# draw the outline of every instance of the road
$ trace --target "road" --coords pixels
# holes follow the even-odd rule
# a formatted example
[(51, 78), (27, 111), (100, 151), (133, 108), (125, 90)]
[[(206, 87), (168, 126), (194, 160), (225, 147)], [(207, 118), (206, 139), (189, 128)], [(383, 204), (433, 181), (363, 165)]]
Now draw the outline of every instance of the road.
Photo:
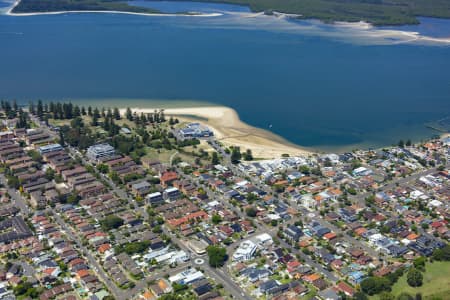
[(22, 215), (28, 217), (32, 212), (32, 211), (28, 206), (26, 200), (18, 193), (16, 189), (10, 188), (8, 187), (7, 182), (5, 175), (2, 172), (0, 175), (0, 183), (4, 185), (7, 189), (10, 196), (14, 201), (14, 202), (21, 211)]
[(214, 279), (217, 282), (223, 285), (224, 289), (233, 296), (233, 298), (237, 299), (252, 300), (253, 298), (248, 295), (232, 280), (232, 276), (227, 271), (225, 267), (219, 268), (212, 268), (205, 259), (205, 256), (199, 256), (193, 253), (192, 252), (189, 247), (185, 245), (184, 241), (176, 237), (176, 235), (171, 233), (171, 231), (164, 226), (163, 227), (164, 233), (171, 237), (172, 240), (175, 241), (178, 246), (187, 253), (192, 253), (193, 257), (190, 259), (201, 258), (206, 261), (201, 266), (202, 270), (210, 277)]
[(78, 249), (82, 252), (83, 256), (87, 259), (90, 267), (93, 268), (96, 273), (108, 288), (116, 299), (127, 299), (127, 292), (118, 288), (114, 282), (110, 278), (103, 269), (91, 253), (82, 243), (79, 237), (73, 232), (71, 227), (52, 209), (52, 212), (55, 220), (62, 229), (68, 238), (77, 245)]
[[(335, 283), (339, 280), (333, 273), (329, 271), (322, 265), (312, 260), (309, 256), (282, 240), (281, 239), (280, 245), (285, 248), (290, 250), (291, 253), (297, 255), (305, 261), (310, 267), (314, 268), (318, 271), (325, 275), (329, 280)], [(246, 219), (248, 218), (245, 213), (238, 209), (232, 206), (230, 202), (225, 200), (223, 196), (218, 196), (207, 186), (201, 183), (199, 179), (195, 177), (191, 176), (191, 180), (198, 186), (203, 188), (207, 192), (209, 199), (219, 201), (223, 205), (238, 215), (242, 219)], [(272, 227), (262, 223), (255, 222), (256, 232), (261, 233), (268, 233), (272, 236), (275, 236), (278, 229), (277, 227)], [(227, 167), (235, 173), (233, 174), (239, 174), (241, 173), (228, 159)], [(182, 174), (181, 170), (176, 170), (181, 174)], [(228, 251), (233, 248), (227, 247)], [(221, 153), (227, 154), (222, 150)], [(259, 187), (261, 184), (258, 184)]]
[[(437, 167), (433, 167), (435, 168), (428, 169), (411, 175), (404, 178), (399, 178), (394, 180), (383, 186), (378, 190), (381, 192), (385, 192), (393, 189), (397, 186), (404, 186), (409, 185), (414, 182), (421, 177), (429, 175), (438, 172)], [(365, 200), (368, 196), (373, 195), (373, 192), (368, 192), (366, 193), (359, 194), (351, 198), (351, 200), (356, 202), (360, 205), (365, 206)], [(397, 213), (388, 211), (378, 206), (374, 206), (377, 212), (384, 215), (388, 218), (397, 217)], [(420, 226), (415, 226), (420, 234), (425, 236), (431, 239), (436, 239), (435, 237), (429, 234)], [(410, 228), (413, 224), (404, 219), (405, 224)], [(450, 162), (444, 167), (449, 168), (450, 166)]]
[[(207, 275), (216, 280), (217, 282), (222, 283), (226, 290), (232, 294), (234, 298), (239, 299), (243, 299), (250, 300), (251, 298), (245, 295), (241, 288), (238, 286), (230, 279), (232, 277), (228, 274), (224, 274), (223, 270), (216, 270), (212, 268), (207, 264), (202, 265), (202, 266)], [(108, 177), (100, 173), (94, 168), (97, 173), (105, 180), (112, 189), (115, 194), (122, 199), (126, 199), (130, 205), (134, 207), (136, 211), (140, 212), (144, 217), (144, 219), (148, 220), (148, 216), (147, 212), (144, 207), (139, 207), (136, 201), (131, 198), (126, 191), (119, 187)], [(183, 242), (173, 235), (170, 235), (168, 231), (163, 227), (165, 229), (164, 233), (169, 236), (171, 236), (172, 241), (175, 241), (175, 243), (188, 253), (191, 251), (183, 244)], [(83, 165), (93, 165), (83, 157), (82, 157), (73, 149), (69, 148), (70, 153), (74, 156), (81, 158)], [(139, 281), (136, 285), (137, 287), (139, 283), (145, 281)], [(133, 290), (137, 289), (135, 287)]]

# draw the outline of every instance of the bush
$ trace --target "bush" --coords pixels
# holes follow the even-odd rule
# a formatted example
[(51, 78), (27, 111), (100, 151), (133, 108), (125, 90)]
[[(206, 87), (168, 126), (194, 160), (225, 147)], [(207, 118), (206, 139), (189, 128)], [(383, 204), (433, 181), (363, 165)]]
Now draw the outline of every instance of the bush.
[(423, 281), (423, 276), (421, 272), (415, 268), (411, 268), (408, 273), (407, 276), (407, 283), (412, 287), (417, 287), (422, 285)]

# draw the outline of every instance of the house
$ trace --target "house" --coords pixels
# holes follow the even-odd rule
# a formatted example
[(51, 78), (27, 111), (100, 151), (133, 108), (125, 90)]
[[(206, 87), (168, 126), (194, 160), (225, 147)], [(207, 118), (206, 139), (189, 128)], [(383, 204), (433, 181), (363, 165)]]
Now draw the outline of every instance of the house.
[(269, 281), (262, 282), (259, 286), (259, 291), (264, 294), (269, 294), (278, 287), (278, 283), (274, 280), (267, 280)]
[(131, 186), (132, 193), (136, 196), (141, 196), (141, 197), (149, 193), (151, 188), (151, 186), (149, 182), (145, 181), (141, 181), (133, 184)]
[(165, 172), (161, 175), (160, 180), (161, 184), (163, 187), (167, 187), (172, 184), (172, 183), (178, 179), (178, 175), (177, 173), (172, 171), (167, 171), (169, 172)]
[(284, 234), (286, 238), (292, 242), (298, 242), (301, 236), (303, 236), (303, 232), (298, 227), (294, 225), (290, 225), (284, 230)]
[(240, 276), (248, 278), (249, 281), (253, 283), (258, 281), (269, 277), (272, 273), (271, 271), (265, 268), (262, 268), (250, 267), (246, 269), (245, 269), (240, 272)]
[(353, 297), (355, 293), (355, 291), (351, 286), (346, 283), (342, 281), (338, 283), (335, 288), (336, 288), (336, 290), (343, 293), (347, 296), (349, 297)]
[(157, 205), (163, 203), (164, 201), (163, 195), (159, 192), (155, 192), (155, 193), (148, 194), (146, 197), (146, 201), (150, 204), (153, 205)]
[(173, 201), (176, 200), (182, 196), (182, 195), (179, 189), (174, 187), (172, 187), (165, 189), (163, 193), (163, 197), (166, 201), (167, 200)]

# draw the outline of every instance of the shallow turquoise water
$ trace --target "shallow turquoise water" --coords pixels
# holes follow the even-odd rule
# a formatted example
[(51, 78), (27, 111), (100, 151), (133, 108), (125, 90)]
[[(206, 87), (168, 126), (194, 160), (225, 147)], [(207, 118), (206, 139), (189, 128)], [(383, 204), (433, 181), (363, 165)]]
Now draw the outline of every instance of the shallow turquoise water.
[[(274, 132), (298, 144), (323, 150), (345, 150), (357, 147), (376, 147), (395, 143), (400, 139), (424, 139), (436, 133), (424, 127), (424, 123), (450, 115), (450, 47), (407, 43), (397, 44), (397, 37), (372, 37), (353, 29), (347, 30), (313, 21), (296, 22), (264, 16), (251, 17), (239, 7), (220, 17), (153, 17), (111, 14), (72, 14), (25, 17), (0, 16), (0, 98), (27, 101), (31, 99), (97, 99), (93, 103), (104, 105), (99, 99), (106, 98), (192, 100), (226, 105), (236, 109), (244, 121), (265, 129), (271, 124)], [(121, 100), (121, 106), (133, 106), (133, 100)], [(221, 10), (221, 6), (206, 9)]]

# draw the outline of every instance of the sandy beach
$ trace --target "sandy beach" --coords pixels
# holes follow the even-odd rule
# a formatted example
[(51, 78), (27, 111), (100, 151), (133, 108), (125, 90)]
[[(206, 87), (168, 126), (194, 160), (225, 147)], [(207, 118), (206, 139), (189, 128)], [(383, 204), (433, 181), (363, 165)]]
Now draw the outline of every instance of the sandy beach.
[[(283, 154), (289, 154), (290, 156), (309, 155), (314, 152), (300, 147), (287, 141), (281, 137), (269, 131), (251, 126), (241, 121), (236, 111), (228, 107), (220, 106), (209, 106), (207, 107), (171, 108), (163, 110), (167, 116), (173, 116), (183, 121), (192, 121), (199, 122), (206, 125), (214, 131), (216, 138), (226, 146), (239, 146), (242, 150), (251, 149), (254, 157), (267, 159), (274, 158), (279, 158)], [(131, 108), (132, 112), (142, 113), (150, 113), (154, 112), (155, 108)], [(125, 109), (121, 109), (121, 114), (125, 114)]]
[(71, 13), (91, 13), (114, 14), (120, 14), (135, 15), (144, 16), (163, 17), (161, 16), (168, 17), (182, 16), (203, 17), (214, 17), (221, 16), (221, 13), (209, 13), (187, 14), (174, 14), (152, 13), (144, 13), (134, 12), (102, 10), (94, 11), (96, 10), (81, 10), (83, 11), (75, 10), (63, 11), (45, 12), (23, 13), (13, 13), (14, 8), (20, 3), (20, 0), (16, 0), (13, 4), (6, 12), (6, 15), (13, 16), (27, 16), (50, 15), (55, 15)]

